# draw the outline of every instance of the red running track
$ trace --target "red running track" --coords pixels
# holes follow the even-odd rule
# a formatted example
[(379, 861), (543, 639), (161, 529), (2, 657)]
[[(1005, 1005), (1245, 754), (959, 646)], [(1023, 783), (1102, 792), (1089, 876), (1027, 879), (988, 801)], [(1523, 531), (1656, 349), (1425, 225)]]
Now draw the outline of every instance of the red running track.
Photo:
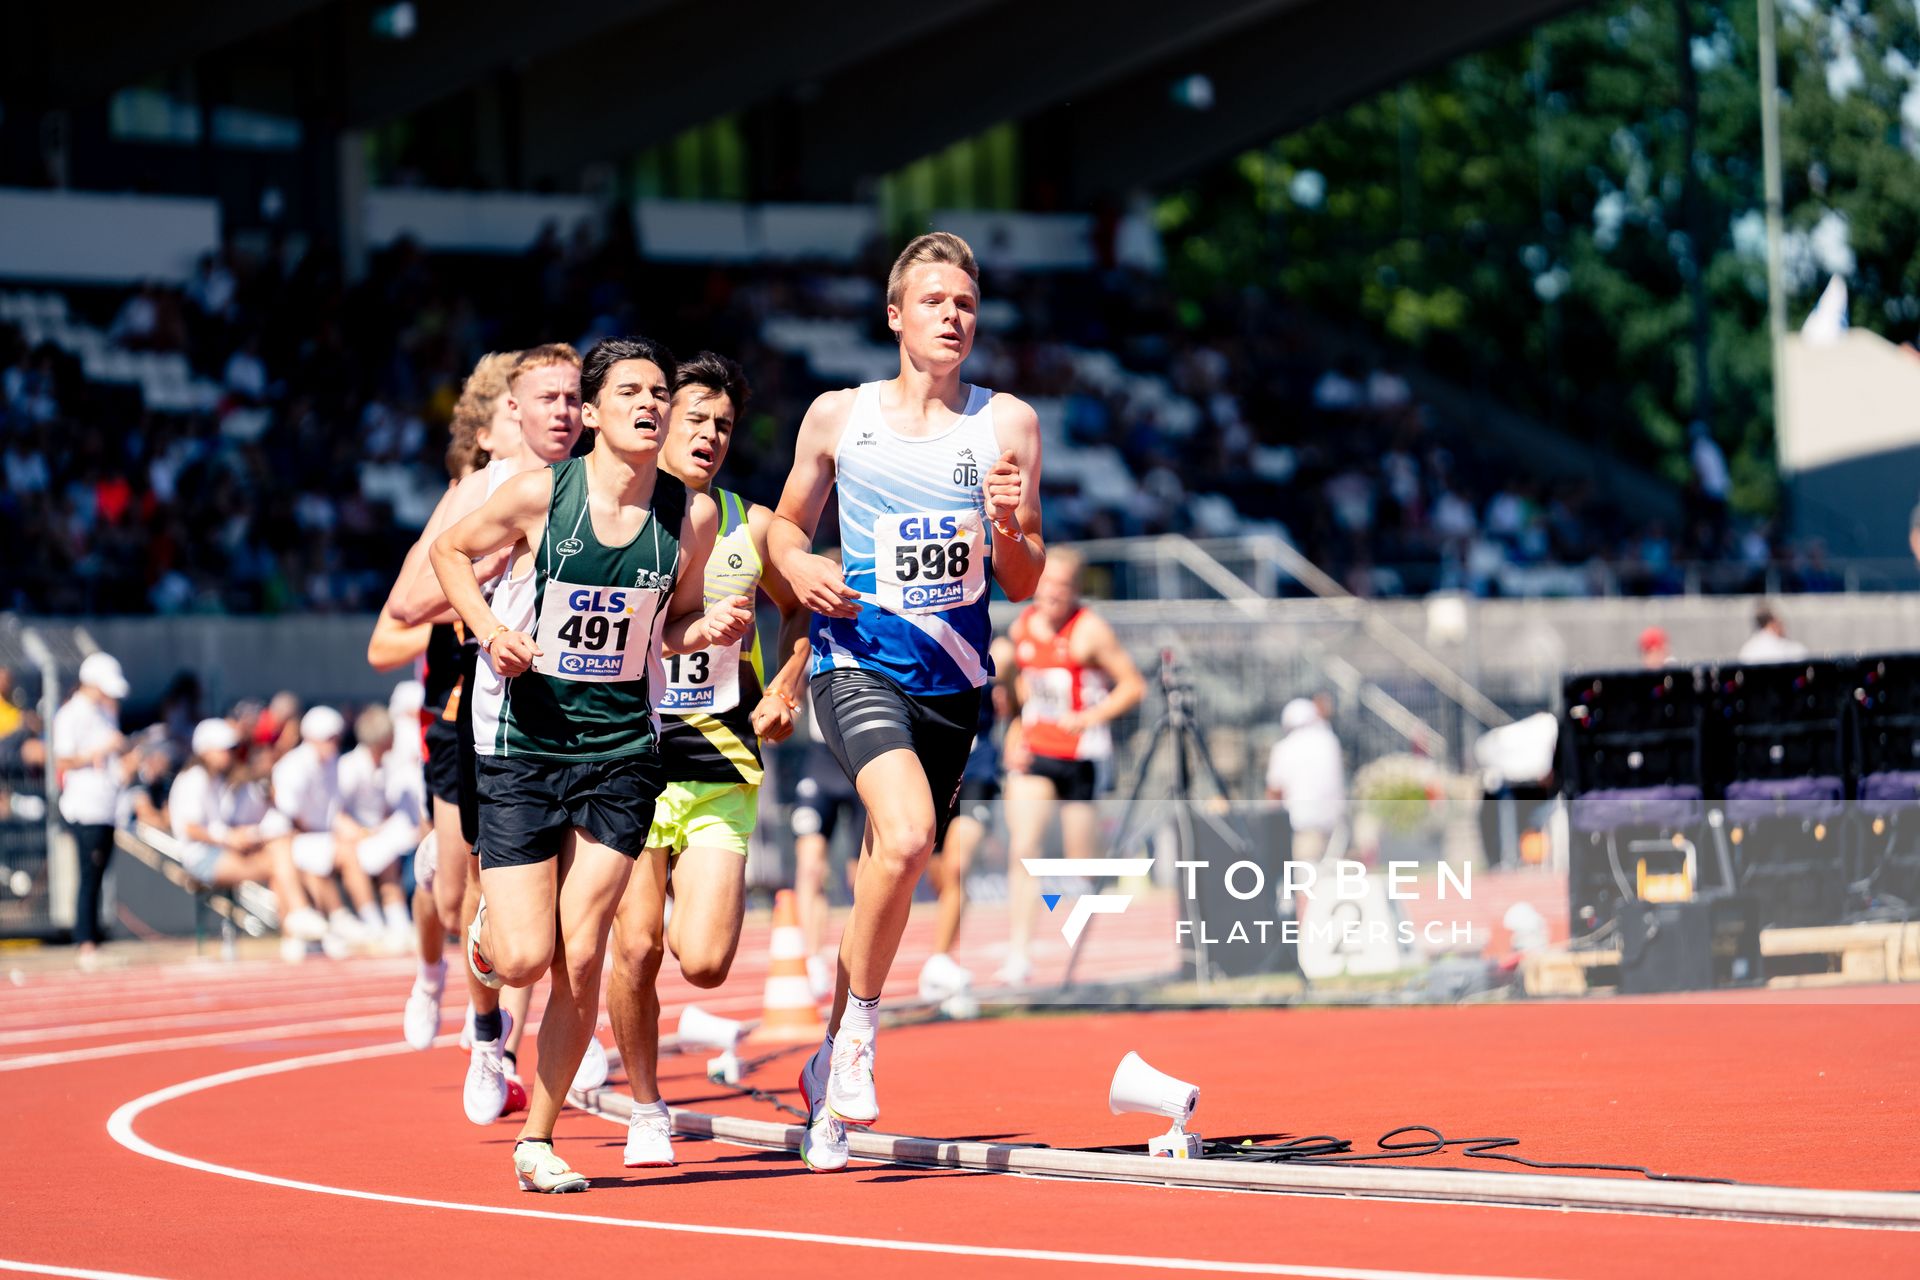
[[(582, 1197), (541, 1198), (515, 1192), (508, 1166), (513, 1121), (477, 1131), (459, 1116), (460, 1054), (392, 1050), (408, 965), (366, 960), (342, 965), (144, 971), (33, 983), (0, 992), (0, 1034), (174, 1016), (152, 1011), (191, 1005), (167, 1031), (0, 1043), (7, 1173), (0, 1175), (7, 1261), (183, 1280), (240, 1273), (283, 1276), (509, 1273), (519, 1268), (719, 1275), (765, 1268), (807, 1274), (909, 1265), (916, 1276), (1262, 1270), (1299, 1276), (1615, 1276), (1920, 1275), (1920, 1233), (1211, 1192), (867, 1166), (834, 1177), (808, 1175), (791, 1156), (683, 1140), (675, 1170), (621, 1170), (617, 1128), (572, 1112), (557, 1136), (596, 1188)], [(1196, 1127), (1215, 1135), (1281, 1130), (1368, 1139), (1400, 1123), (1430, 1122), (1451, 1135), (1512, 1134), (1531, 1157), (1647, 1164), (1670, 1171), (1839, 1188), (1920, 1189), (1920, 1157), (1907, 1139), (1920, 1093), (1920, 1000), (1901, 987), (1814, 995), (1552, 1005), (1051, 1016), (889, 1029), (879, 1044), (888, 1131), (1081, 1145), (1142, 1141), (1156, 1126), (1145, 1118), (1107, 1116), (1104, 1089), (1126, 1048), (1203, 1087)], [(686, 1060), (668, 1060), (672, 1101), (770, 1119), (762, 1103), (719, 1095)], [(388, 997), (386, 1028), (336, 1025), (378, 1016), (322, 1006)], [(752, 1004), (759, 980), (746, 967), (717, 996)], [(95, 1056), (97, 1048), (210, 1037), (219, 1041)], [(170, 1098), (153, 1093), (224, 1072), (237, 1078)], [(901, 969), (909, 986), (926, 926), (917, 920)], [(339, 1059), (260, 1075), (250, 1069), (336, 1052)], [(764, 1072), (789, 1098), (793, 1058)], [(74, 1045), (84, 1056), (31, 1065)], [(219, 1167), (186, 1169), (156, 1153)]]

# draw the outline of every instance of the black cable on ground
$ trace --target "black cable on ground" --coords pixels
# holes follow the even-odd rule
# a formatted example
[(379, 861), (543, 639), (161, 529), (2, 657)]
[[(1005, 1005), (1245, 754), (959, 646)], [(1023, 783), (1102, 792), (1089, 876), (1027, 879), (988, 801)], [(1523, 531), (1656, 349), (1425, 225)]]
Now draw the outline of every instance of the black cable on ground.
[[(1370, 1161), (1414, 1159), (1438, 1154), (1456, 1146), (1469, 1158), (1508, 1162), (1539, 1170), (1630, 1173), (1652, 1180), (1737, 1185), (1737, 1179), (1657, 1172), (1645, 1166), (1586, 1162), (1542, 1161), (1507, 1153), (1506, 1149), (1518, 1146), (1521, 1139), (1510, 1137), (1447, 1138), (1431, 1125), (1414, 1124), (1399, 1127), (1378, 1138), (1375, 1153), (1354, 1153), (1352, 1140), (1323, 1135), (1292, 1137), (1285, 1135), (1259, 1135), (1203, 1141), (1201, 1158), (1244, 1162), (1347, 1165)], [(1146, 1145), (1084, 1149), (1105, 1154), (1147, 1154)], [(1403, 1135), (1423, 1135), (1409, 1140)], [(1459, 1171), (1457, 1166), (1439, 1166)]]

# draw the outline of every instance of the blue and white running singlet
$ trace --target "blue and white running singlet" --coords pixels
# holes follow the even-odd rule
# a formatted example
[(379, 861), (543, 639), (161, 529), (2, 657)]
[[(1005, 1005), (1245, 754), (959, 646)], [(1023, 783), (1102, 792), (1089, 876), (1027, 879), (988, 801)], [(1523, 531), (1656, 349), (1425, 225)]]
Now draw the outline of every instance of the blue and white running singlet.
[(815, 615), (811, 627), (814, 674), (837, 668), (862, 668), (881, 673), (912, 695), (940, 695), (979, 687), (990, 679), (990, 533), (984, 501), (984, 477), (1001, 452), (992, 423), (991, 390), (971, 386), (964, 416), (943, 433), (925, 438), (901, 437), (886, 424), (878, 404), (878, 383), (861, 384), (836, 452), (836, 478), (845, 582), (861, 594), (859, 615), (848, 620)]

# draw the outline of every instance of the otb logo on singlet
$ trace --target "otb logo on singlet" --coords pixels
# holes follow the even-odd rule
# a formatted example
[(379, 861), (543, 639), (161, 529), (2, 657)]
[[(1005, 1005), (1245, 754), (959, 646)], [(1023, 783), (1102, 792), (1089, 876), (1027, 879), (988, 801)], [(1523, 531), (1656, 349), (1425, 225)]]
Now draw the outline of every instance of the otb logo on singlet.
[(980, 473), (975, 456), (971, 448), (962, 448), (958, 454), (951, 478), (955, 485), (970, 488), (977, 488), (980, 483)]

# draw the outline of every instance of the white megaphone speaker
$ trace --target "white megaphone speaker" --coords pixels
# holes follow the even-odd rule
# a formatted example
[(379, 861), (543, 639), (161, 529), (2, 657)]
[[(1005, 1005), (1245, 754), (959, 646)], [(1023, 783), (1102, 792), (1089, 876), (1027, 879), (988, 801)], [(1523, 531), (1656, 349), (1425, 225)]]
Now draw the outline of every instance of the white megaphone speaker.
[(1135, 1052), (1129, 1051), (1117, 1067), (1109, 1092), (1109, 1106), (1112, 1114), (1137, 1113), (1164, 1116), (1172, 1121), (1172, 1129), (1149, 1142), (1149, 1154), (1156, 1157), (1199, 1158), (1202, 1152), (1202, 1141), (1199, 1135), (1184, 1132), (1199, 1099), (1199, 1087), (1155, 1070)]
[(714, 1015), (694, 1005), (690, 1005), (682, 1010), (678, 1026), (678, 1034), (683, 1045), (702, 1048), (722, 1050), (720, 1054), (707, 1062), (706, 1073), (709, 1079), (737, 1085), (741, 1077), (741, 1066), (735, 1052), (736, 1046), (744, 1030), (744, 1023)]

